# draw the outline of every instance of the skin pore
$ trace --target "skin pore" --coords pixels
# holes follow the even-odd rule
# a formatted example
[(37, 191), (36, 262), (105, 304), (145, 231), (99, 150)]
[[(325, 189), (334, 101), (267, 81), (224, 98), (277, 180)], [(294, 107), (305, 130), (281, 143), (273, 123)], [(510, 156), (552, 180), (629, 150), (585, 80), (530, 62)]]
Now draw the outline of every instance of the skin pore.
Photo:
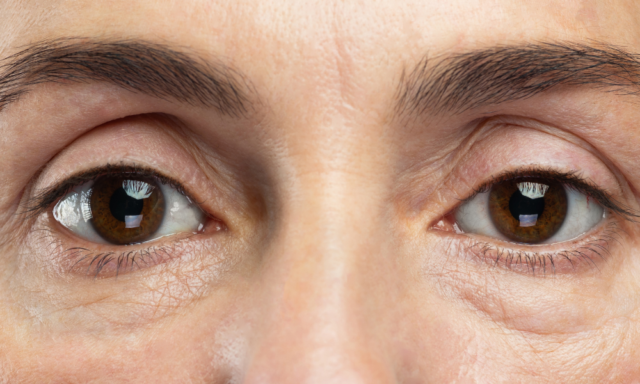
[[(410, 1), (158, 1), (6, 0), (0, 13), (0, 239), (0, 383), (626, 383), (640, 382), (640, 254), (638, 212), (640, 130), (637, 93), (640, 44), (639, 7), (635, 1), (514, 1), (510, 0)], [(53, 201), (37, 198), (70, 178), (107, 165), (153, 170), (176, 183), (209, 217), (199, 233), (179, 233), (119, 249), (82, 238), (52, 218)], [(592, 197), (607, 210), (601, 223), (579, 236), (559, 243), (525, 245), (458, 231), (451, 213), (478, 193), (478, 188), (505, 173), (524, 171), (575, 175), (601, 194)], [(140, 262), (108, 263), (99, 271), (87, 260), (110, 253), (138, 255)]]

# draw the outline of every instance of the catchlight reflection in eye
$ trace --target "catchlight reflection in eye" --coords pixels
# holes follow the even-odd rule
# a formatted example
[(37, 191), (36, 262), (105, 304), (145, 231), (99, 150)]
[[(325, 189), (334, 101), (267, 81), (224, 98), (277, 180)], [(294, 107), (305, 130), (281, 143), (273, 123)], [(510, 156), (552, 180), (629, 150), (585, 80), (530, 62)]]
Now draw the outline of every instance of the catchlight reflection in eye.
[(584, 194), (555, 181), (542, 178), (526, 178), (504, 181), (493, 185), (489, 191), (480, 193), (459, 207), (455, 213), (456, 223), (463, 232), (483, 235), (516, 242), (532, 244), (561, 242), (575, 238), (586, 232), (598, 224), (604, 218), (604, 208), (595, 201)]
[(196, 232), (203, 229), (205, 217), (204, 213), (185, 196), (174, 188), (151, 177), (119, 176), (103, 176), (94, 181), (78, 186), (61, 199), (53, 209), (53, 215), (56, 220), (76, 234), (90, 241), (120, 245), (141, 243), (163, 236), (184, 232)]

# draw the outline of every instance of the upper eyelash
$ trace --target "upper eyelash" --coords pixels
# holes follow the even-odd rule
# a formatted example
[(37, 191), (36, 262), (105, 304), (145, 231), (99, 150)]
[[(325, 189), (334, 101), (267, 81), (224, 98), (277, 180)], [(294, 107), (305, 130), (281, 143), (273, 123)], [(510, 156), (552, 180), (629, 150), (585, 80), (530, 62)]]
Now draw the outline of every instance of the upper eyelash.
[(634, 222), (640, 217), (640, 213), (635, 212), (629, 208), (624, 206), (611, 196), (611, 194), (601, 189), (594, 183), (580, 176), (578, 171), (561, 172), (553, 169), (536, 167), (528, 167), (507, 171), (493, 177), (476, 188), (470, 196), (461, 201), (465, 202), (470, 200), (480, 193), (488, 192), (493, 185), (508, 180), (530, 178), (540, 178), (553, 180), (584, 194), (596, 200), (604, 207), (622, 216), (627, 220)]
[(102, 176), (110, 175), (129, 174), (139, 177), (153, 177), (163, 184), (168, 185), (175, 189), (180, 193), (188, 197), (193, 201), (189, 194), (179, 182), (169, 177), (162, 175), (157, 171), (151, 168), (134, 165), (123, 165), (107, 164), (104, 166), (100, 166), (86, 170), (63, 180), (48, 188), (38, 191), (34, 196), (29, 198), (25, 204), (25, 208), (21, 213), (26, 214), (27, 218), (35, 217), (47, 209), (60, 198), (64, 196), (74, 188), (87, 182), (92, 181)]

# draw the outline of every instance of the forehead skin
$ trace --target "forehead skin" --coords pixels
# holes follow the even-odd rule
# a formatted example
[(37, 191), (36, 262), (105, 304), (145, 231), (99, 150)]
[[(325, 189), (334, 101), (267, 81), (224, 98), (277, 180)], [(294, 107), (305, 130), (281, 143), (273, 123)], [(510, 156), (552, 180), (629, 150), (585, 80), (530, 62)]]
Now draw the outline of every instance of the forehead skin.
[[(223, 366), (231, 381), (261, 382), (376, 382), (553, 382), (555, 372), (576, 370), (596, 382), (626, 380), (637, 374), (632, 350), (627, 358), (619, 358), (618, 351), (631, 343), (623, 336), (595, 339), (588, 349), (577, 336), (564, 344), (556, 337), (551, 348), (536, 336), (511, 344), (496, 326), (482, 335), (487, 318), (468, 325), (474, 317), (458, 318), (446, 301), (430, 296), (406, 299), (422, 306), (421, 318), (412, 318), (410, 304), (398, 304), (398, 316), (387, 315), (387, 308), (395, 308), (391, 293), (374, 287), (398, 266), (386, 259), (374, 268), (349, 255), (376, 251), (395, 244), (376, 243), (367, 248), (367, 238), (349, 237), (355, 227), (362, 233), (376, 234), (368, 212), (377, 211), (392, 176), (389, 142), (399, 142), (403, 134), (391, 123), (394, 100), (402, 73), (427, 56), (438, 57), (501, 44), (518, 44), (543, 41), (606, 42), (640, 52), (640, 3), (633, 1), (521, 1), (515, 0), (405, 1), (228, 1), (182, 0), (46, 1), (4, 0), (0, 14), (0, 57), (8, 56), (28, 44), (54, 38), (77, 37), (148, 40), (192, 52), (203, 58), (221, 60), (244, 75), (258, 95), (265, 119), (253, 127), (277, 146), (282, 173), (293, 180), (290, 205), (283, 204), (282, 214), (305, 230), (296, 242), (271, 252), (282, 259), (264, 281), (266, 295), (288, 298), (272, 321), (288, 321), (285, 328), (240, 313), (206, 326), (214, 309), (194, 305), (190, 317), (178, 317), (158, 325), (172, 329), (178, 337), (151, 330), (153, 336), (131, 336), (146, 340), (127, 351), (128, 338), (119, 336), (110, 341), (97, 338), (96, 344), (109, 343), (112, 353), (102, 352), (87, 357), (58, 343), (44, 343), (51, 351), (30, 351), (28, 346), (0, 347), (0, 382), (6, 377), (27, 377), (37, 365), (37, 377), (24, 382), (43, 382), (48, 371), (77, 383), (110, 375), (134, 382), (226, 382), (215, 370)], [(373, 289), (335, 284), (344, 274)], [(438, 139), (448, 134), (430, 123), (423, 137)], [(307, 254), (314, 262), (296, 264), (296, 254)], [(624, 333), (629, 331), (617, 323), (607, 329)], [(363, 179), (379, 177), (362, 189)], [(346, 206), (352, 208), (348, 217), (341, 215)], [(364, 270), (370, 277), (351, 277)], [(586, 382), (567, 373), (567, 380)], [(348, 307), (354, 303), (363, 305), (356, 311)], [(13, 343), (20, 337), (1, 336)], [(321, 276), (319, 283), (308, 276)], [(295, 276), (282, 283), (284, 275)]]

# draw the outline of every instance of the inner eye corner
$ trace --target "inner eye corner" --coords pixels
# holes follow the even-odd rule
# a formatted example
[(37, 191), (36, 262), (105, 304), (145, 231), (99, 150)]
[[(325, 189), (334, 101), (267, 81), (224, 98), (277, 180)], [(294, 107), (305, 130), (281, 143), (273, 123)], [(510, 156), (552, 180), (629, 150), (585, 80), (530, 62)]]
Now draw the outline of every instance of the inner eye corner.
[(447, 232), (454, 232), (461, 235), (462, 231), (458, 227), (455, 218), (455, 213), (457, 207), (452, 209), (446, 213), (430, 221), (426, 227), (428, 231)]

